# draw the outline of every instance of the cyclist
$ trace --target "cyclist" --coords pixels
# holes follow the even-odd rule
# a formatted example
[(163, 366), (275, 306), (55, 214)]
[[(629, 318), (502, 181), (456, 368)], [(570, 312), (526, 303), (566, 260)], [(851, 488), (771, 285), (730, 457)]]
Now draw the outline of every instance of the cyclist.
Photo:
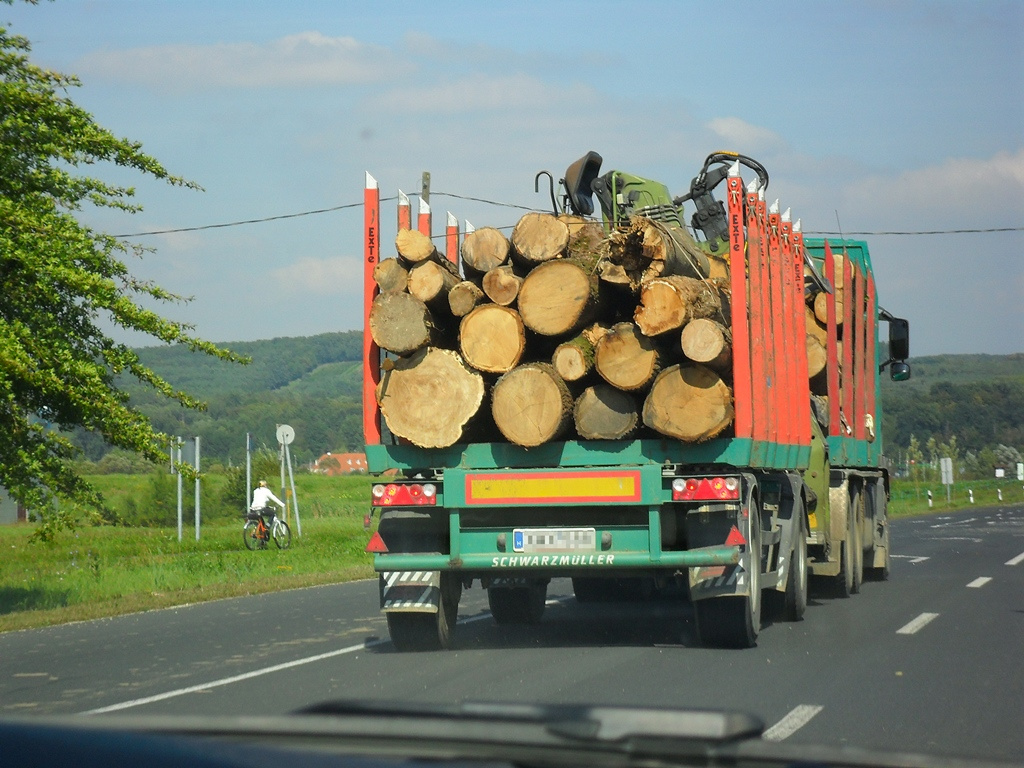
[(261, 480), (253, 492), (250, 510), (258, 513), (268, 518), (267, 524), (271, 526), (275, 515), (274, 511), (270, 506), (271, 501), (276, 503), (283, 511), (285, 507), (284, 503), (273, 494), (268, 487), (266, 481)]

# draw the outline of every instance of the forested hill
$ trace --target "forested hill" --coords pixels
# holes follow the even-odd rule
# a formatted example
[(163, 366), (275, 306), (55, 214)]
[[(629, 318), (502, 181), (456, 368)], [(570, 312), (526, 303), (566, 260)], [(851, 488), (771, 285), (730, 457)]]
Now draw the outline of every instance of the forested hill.
[[(217, 345), (252, 359), (248, 365), (233, 364), (181, 347), (149, 347), (136, 350), (143, 363), (165, 378), (174, 386), (202, 398), (220, 395), (265, 392), (291, 387), (293, 391), (314, 392), (330, 395), (358, 395), (358, 374), (362, 340), (361, 332), (350, 331), (320, 334), (308, 337), (286, 337), (250, 342), (225, 342)], [(336, 391), (340, 384), (345, 391)]]
[[(361, 333), (351, 331), (220, 345), (253, 358), (249, 366), (231, 364), (177, 347), (154, 347), (138, 349), (142, 361), (174, 385), (207, 401), (209, 410), (198, 414), (162, 401), (136, 385), (128, 387), (134, 401), (163, 432), (185, 436), (202, 435), (204, 456), (212, 460), (240, 462), (244, 456), (245, 434), (250, 431), (258, 443), (273, 447), (276, 424), (288, 423), (297, 429), (293, 452), (297, 461), (308, 461), (325, 452), (361, 450)], [(906, 447), (912, 434), (923, 444), (931, 437), (942, 443), (955, 434), (962, 450), (978, 451), (987, 446), (1009, 445), (1024, 452), (1024, 354), (1006, 355), (942, 355), (910, 359), (914, 377), (908, 382), (894, 384), (883, 374), (884, 433), (889, 454)], [(76, 437), (93, 461), (105, 455), (106, 447), (80, 433)]]

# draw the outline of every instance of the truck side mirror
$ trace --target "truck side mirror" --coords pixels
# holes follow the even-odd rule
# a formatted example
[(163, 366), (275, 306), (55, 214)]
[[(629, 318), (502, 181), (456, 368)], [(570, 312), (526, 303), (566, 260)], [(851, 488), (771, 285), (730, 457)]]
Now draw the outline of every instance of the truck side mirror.
[(909, 322), (905, 319), (893, 317), (886, 312), (883, 318), (889, 322), (889, 359), (881, 365), (880, 370), (890, 365), (890, 378), (895, 382), (907, 381), (911, 376), (911, 368), (905, 361), (909, 354)]

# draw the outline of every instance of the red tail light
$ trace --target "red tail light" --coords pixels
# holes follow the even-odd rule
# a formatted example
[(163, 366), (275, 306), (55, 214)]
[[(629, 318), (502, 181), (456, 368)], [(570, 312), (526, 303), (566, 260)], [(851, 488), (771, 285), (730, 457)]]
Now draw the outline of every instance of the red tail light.
[(372, 488), (372, 505), (381, 507), (396, 506), (412, 506), (435, 505), (437, 492), (436, 486), (432, 483), (416, 484), (410, 484), (388, 483), (389, 484), (375, 484)]
[(734, 477), (703, 477), (699, 478), (676, 478), (672, 483), (672, 499), (676, 501), (697, 501), (738, 500), (740, 496), (740, 478)]

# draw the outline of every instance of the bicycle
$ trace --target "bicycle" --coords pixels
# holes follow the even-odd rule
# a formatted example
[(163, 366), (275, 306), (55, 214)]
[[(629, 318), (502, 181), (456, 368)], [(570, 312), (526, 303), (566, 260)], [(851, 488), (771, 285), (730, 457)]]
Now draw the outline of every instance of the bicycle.
[[(262, 510), (249, 510), (246, 515), (246, 521), (243, 527), (243, 541), (247, 549), (253, 550), (266, 548), (271, 538), (279, 549), (286, 549), (290, 547), (291, 541), (291, 531), (287, 523), (279, 518), (272, 509), (266, 508)], [(270, 522), (268, 525), (266, 518), (269, 514)]]

